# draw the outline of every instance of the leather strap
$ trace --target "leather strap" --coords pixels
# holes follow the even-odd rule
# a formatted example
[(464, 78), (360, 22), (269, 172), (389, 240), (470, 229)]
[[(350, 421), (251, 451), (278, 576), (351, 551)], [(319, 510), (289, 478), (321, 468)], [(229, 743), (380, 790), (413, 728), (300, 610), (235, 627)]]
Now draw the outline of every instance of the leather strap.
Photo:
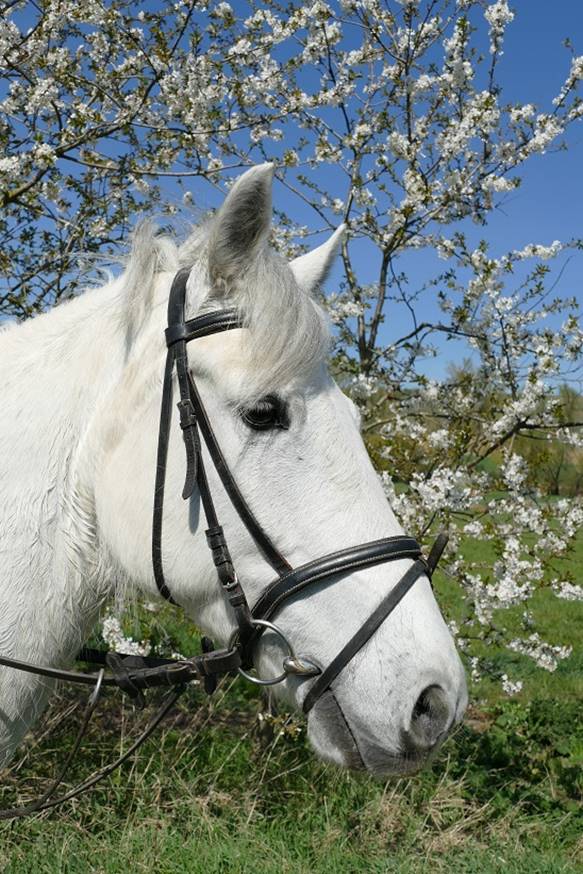
[(172, 604), (176, 604), (169, 589), (166, 584), (163, 571), (162, 549), (163, 515), (164, 497), (167, 461), (170, 429), (172, 417), (172, 376), (174, 364), (174, 354), (170, 349), (167, 355), (163, 383), (157, 452), (153, 510), (152, 537), (152, 565), (156, 584), (161, 595)]
[[(241, 666), (241, 654), (237, 647), (209, 652), (204, 652), (189, 659), (167, 659), (127, 655), (122, 653), (82, 650), (79, 656), (80, 660), (108, 666), (112, 672), (99, 679), (102, 686), (116, 686), (132, 694), (138, 689), (146, 689), (159, 686), (169, 686), (182, 685), (197, 679), (234, 672)], [(98, 678), (98, 674), (80, 672), (39, 665), (0, 655), (0, 664), (25, 672), (78, 684), (94, 686)]]
[(231, 473), (211, 425), (194, 380), (189, 372), (188, 374), (191, 392), (191, 398), (200, 431), (223, 486), (235, 510), (264, 557), (279, 574), (285, 573), (291, 570), (291, 565), (279, 551), (260, 524), (242, 494), (234, 478)]
[(432, 546), (426, 561), (430, 571), (431, 576), (432, 575), (438, 563), (449, 540), (449, 536), (444, 532), (440, 532), (437, 536)]
[(420, 558), (422, 549), (414, 538), (402, 536), (394, 536), (362, 544), (332, 553), (295, 568), (282, 576), (269, 585), (252, 608), (252, 614), (255, 619), (269, 620), (283, 602), (317, 581), (331, 582), (333, 576), (360, 568), (373, 566), (377, 564), (402, 558)]
[(191, 320), (169, 324), (165, 331), (166, 343), (168, 347), (180, 341), (185, 342), (228, 330), (245, 327), (237, 310), (231, 309), (227, 309), (206, 313)]
[(391, 591), (327, 667), (314, 681), (304, 700), (303, 711), (307, 714), (324, 692), (328, 690), (333, 682), (347, 664), (360, 650), (364, 646), (411, 588), (418, 578), (424, 574), (430, 574), (427, 562), (419, 558), (408, 570)]

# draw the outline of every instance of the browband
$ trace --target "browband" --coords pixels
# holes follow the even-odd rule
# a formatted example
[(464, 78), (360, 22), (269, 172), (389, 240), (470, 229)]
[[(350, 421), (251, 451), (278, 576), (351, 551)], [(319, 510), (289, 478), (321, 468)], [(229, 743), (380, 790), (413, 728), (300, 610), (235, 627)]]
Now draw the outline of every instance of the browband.
[(221, 311), (204, 314), (186, 322), (169, 325), (165, 331), (166, 343), (169, 348), (179, 341), (186, 342), (223, 331), (245, 327), (237, 311), (233, 309), (227, 309)]

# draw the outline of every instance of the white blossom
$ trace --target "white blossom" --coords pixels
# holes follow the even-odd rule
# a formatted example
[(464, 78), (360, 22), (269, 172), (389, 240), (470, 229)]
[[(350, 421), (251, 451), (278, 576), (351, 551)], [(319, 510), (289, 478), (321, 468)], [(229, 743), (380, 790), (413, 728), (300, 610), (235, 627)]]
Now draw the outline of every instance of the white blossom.
[(484, 190), (498, 193), (511, 191), (516, 188), (516, 181), (505, 177), (500, 177), (488, 176), (482, 183), (482, 187)]
[(510, 491), (519, 491), (524, 485), (528, 470), (524, 458), (516, 453), (511, 453), (505, 462), (503, 468), (503, 476), (506, 484)]
[(474, 656), (470, 658), (470, 665), (471, 671), (470, 676), (471, 682), (475, 684), (482, 679), (482, 675), (480, 669), (480, 662), (478, 658)]
[(126, 654), (146, 656), (151, 652), (151, 646), (147, 641), (138, 642), (130, 637), (126, 637), (123, 632), (120, 621), (113, 615), (109, 614), (102, 619), (101, 634), (105, 643), (109, 646), (111, 650)]
[(434, 447), (444, 449), (450, 445), (451, 437), (448, 429), (442, 428), (429, 433), (427, 440)]
[(482, 538), (484, 531), (484, 527), (482, 523), (478, 520), (473, 520), (470, 522), (465, 524), (463, 530), (465, 534), (471, 537), (478, 538)]
[(418, 475), (414, 475), (411, 485), (414, 491), (418, 493), (425, 508), (429, 511), (447, 507), (453, 509), (467, 506), (472, 496), (472, 491), (469, 485), (467, 475), (464, 471), (454, 470), (444, 467), (437, 468), (426, 481)]
[(513, 696), (521, 691), (523, 687), (523, 682), (519, 680), (515, 681), (511, 681), (506, 674), (502, 674), (501, 678), (503, 691), (509, 696)]
[(553, 590), (559, 599), (571, 601), (583, 601), (583, 586), (571, 583), (567, 581), (554, 581), (552, 585)]
[(228, 2), (221, 2), (212, 8), (212, 13), (218, 17), (224, 18), (233, 15), (233, 10), (231, 6)]
[(547, 260), (556, 257), (556, 255), (560, 253), (563, 247), (562, 243), (558, 240), (554, 240), (550, 245), (546, 246), (539, 244), (528, 244), (520, 250), (514, 251), (513, 254), (516, 258), (522, 259), (535, 257), (543, 260)]
[(529, 154), (539, 152), (544, 154), (548, 146), (556, 140), (564, 131), (564, 127), (560, 119), (552, 115), (539, 114), (536, 119), (534, 132), (526, 147), (526, 152)]
[(514, 20), (514, 13), (510, 10), (507, 0), (498, 0), (486, 8), (484, 16), (490, 25), (490, 52), (493, 54), (499, 50), (500, 43), (504, 35), (506, 26)]
[(526, 639), (514, 639), (509, 644), (509, 648), (514, 651), (525, 655), (534, 660), (538, 666), (550, 672), (554, 672), (558, 666), (558, 662), (569, 657), (572, 651), (572, 646), (554, 646), (542, 640), (539, 634), (535, 632)]
[(512, 107), (509, 114), (512, 121), (516, 123), (525, 122), (531, 120), (536, 112), (534, 104), (524, 104), (526, 105)]

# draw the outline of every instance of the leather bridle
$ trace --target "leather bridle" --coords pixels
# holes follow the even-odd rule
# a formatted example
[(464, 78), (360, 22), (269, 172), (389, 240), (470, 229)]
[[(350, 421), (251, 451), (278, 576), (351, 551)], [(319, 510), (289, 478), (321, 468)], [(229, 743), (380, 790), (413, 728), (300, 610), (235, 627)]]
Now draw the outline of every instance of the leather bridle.
[[(340, 574), (407, 557), (415, 561), (362, 626), (324, 670), (292, 651), (284, 663), (282, 674), (272, 681), (259, 681), (265, 684), (280, 682), (289, 674), (300, 676), (317, 676), (304, 699), (303, 710), (307, 714), (348, 663), (367, 642), (421, 576), (430, 576), (448, 540), (443, 534), (438, 537), (427, 560), (423, 558), (420, 546), (414, 538), (398, 535), (376, 540), (331, 553), (294, 568), (281, 553), (260, 523), (240, 491), (220, 448), (188, 363), (187, 343), (205, 336), (245, 326), (236, 310), (228, 309), (207, 313), (185, 321), (186, 286), (190, 270), (185, 268), (176, 274), (170, 291), (168, 309), (168, 326), (166, 330), (167, 354), (160, 421), (155, 491), (152, 554), (155, 579), (160, 593), (172, 603), (176, 603), (164, 578), (162, 559), (162, 527), (164, 492), (172, 407), (173, 373), (176, 368), (180, 399), (177, 404), (186, 453), (186, 474), (182, 497), (186, 500), (192, 499), (197, 486), (207, 523), (206, 537), (223, 591), (232, 608), (237, 625), (227, 652), (238, 653), (240, 660), (239, 671), (252, 665), (254, 649), (262, 633), (268, 628), (277, 634), (288, 647), (288, 641), (272, 620), (289, 599), (296, 596), (315, 583), (328, 584)], [(278, 575), (266, 588), (254, 605), (250, 607), (234, 567), (223, 529), (219, 522), (208, 482), (202, 453), (201, 436), (226, 492), (238, 515), (263, 556)], [(209, 665), (215, 653), (209, 651), (207, 657)]]
[[(26, 815), (55, 806), (85, 791), (116, 768), (151, 734), (189, 682), (200, 679), (209, 694), (215, 689), (217, 677), (237, 671), (258, 685), (275, 685), (290, 676), (314, 678), (302, 702), (306, 715), (356, 654), (361, 650), (422, 575), (430, 579), (447, 542), (446, 534), (439, 534), (426, 560), (416, 539), (402, 535), (387, 537), (333, 552), (293, 568), (260, 524), (240, 490), (219, 445), (188, 363), (187, 342), (221, 332), (246, 326), (237, 310), (224, 309), (185, 320), (186, 286), (190, 270), (185, 268), (175, 275), (169, 295), (166, 362), (163, 383), (158, 442), (152, 530), (152, 560), (154, 576), (160, 594), (171, 603), (177, 604), (164, 577), (162, 554), (163, 513), (168, 450), (172, 418), (173, 376), (175, 369), (180, 398), (177, 405), (186, 453), (186, 472), (182, 498), (193, 501), (198, 490), (207, 525), (206, 538), (220, 584), (237, 624), (226, 649), (215, 649), (211, 640), (202, 637), (202, 653), (187, 659), (162, 659), (83, 649), (79, 659), (109, 667), (108, 675), (103, 668), (96, 674), (61, 670), (0, 656), (0, 665), (67, 681), (94, 686), (79, 733), (60, 776), (43, 796), (30, 806), (0, 812), (0, 819)], [(309, 659), (296, 654), (290, 641), (272, 620), (287, 602), (316, 583), (329, 585), (342, 574), (400, 559), (413, 559), (413, 563), (367, 619), (327, 666), (322, 668)], [(63, 779), (82, 738), (103, 686), (115, 685), (143, 705), (143, 690), (157, 685), (174, 687), (144, 732), (124, 755), (60, 798), (51, 797)], [(231, 557), (224, 531), (218, 518), (205, 469), (202, 448), (203, 441), (229, 500), (266, 562), (278, 574), (250, 607)], [(266, 630), (276, 634), (288, 654), (283, 658), (281, 674), (269, 680), (249, 674), (258, 641)]]

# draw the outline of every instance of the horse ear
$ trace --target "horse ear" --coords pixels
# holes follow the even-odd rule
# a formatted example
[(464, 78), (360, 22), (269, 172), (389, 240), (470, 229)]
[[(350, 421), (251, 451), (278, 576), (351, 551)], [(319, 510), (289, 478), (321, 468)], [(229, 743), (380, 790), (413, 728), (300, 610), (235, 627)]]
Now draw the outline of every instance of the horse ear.
[(251, 263), (262, 246), (266, 244), (271, 226), (272, 209), (271, 196), (273, 173), (273, 165), (268, 162), (248, 170), (235, 183), (213, 221), (209, 241), (209, 274), (212, 280), (219, 278), (227, 280), (236, 276)]
[(293, 260), (290, 264), (292, 271), (299, 286), (309, 294), (324, 281), (330, 269), (346, 232), (346, 226), (342, 223), (325, 243), (313, 250)]

